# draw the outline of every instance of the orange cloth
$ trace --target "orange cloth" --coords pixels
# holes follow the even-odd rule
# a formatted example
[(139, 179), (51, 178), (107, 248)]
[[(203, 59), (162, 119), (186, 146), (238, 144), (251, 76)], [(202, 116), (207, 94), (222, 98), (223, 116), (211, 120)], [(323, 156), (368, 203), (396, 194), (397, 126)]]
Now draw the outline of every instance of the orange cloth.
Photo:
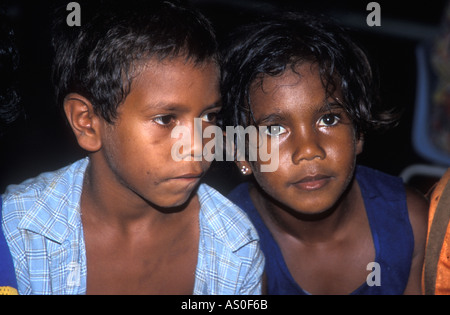
[(450, 217), (450, 168), (447, 171), (432, 191), (430, 197), (430, 205), (428, 226), (427, 245), (425, 256), (423, 279), (422, 283), (425, 294), (450, 295), (450, 227), (449, 223)]

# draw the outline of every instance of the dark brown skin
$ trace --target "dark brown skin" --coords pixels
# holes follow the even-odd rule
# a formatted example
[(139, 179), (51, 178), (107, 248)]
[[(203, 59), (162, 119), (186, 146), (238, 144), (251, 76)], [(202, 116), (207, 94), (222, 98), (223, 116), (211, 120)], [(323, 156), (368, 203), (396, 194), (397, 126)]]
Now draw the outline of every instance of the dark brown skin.
[[(330, 106), (325, 106), (325, 93), (315, 65), (303, 64), (297, 68), (295, 73), (290, 70), (279, 76), (273, 77), (266, 76), (262, 85), (254, 85), (251, 91), (252, 110), (257, 125), (280, 127), (272, 137), (279, 137), (279, 169), (274, 172), (260, 172), (261, 162), (237, 162), (251, 168), (259, 187), (250, 187), (250, 195), (252, 200), (281, 249), (285, 261), (294, 279), (306, 291), (313, 294), (349, 294), (365, 282), (368, 274), (367, 265), (375, 260), (375, 251), (369, 224), (359, 186), (353, 175), (358, 154), (362, 152), (363, 138), (357, 136), (349, 117), (338, 103), (341, 97), (339, 91), (327, 101)], [(421, 294), (420, 280), (425, 244), (428, 205), (424, 197), (407, 188), (407, 201), (415, 242), (411, 273), (405, 293)]]
[(199, 203), (195, 190), (202, 176), (211, 164), (204, 160), (196, 161), (191, 157), (198, 151), (193, 140), (188, 152), (182, 151), (183, 158), (192, 158), (176, 162), (171, 155), (171, 148), (178, 138), (171, 138), (171, 131), (176, 126), (187, 126), (193, 135), (194, 118), (202, 118), (204, 128), (215, 123), (215, 115), (219, 110), (218, 67), (213, 63), (196, 66), (180, 57), (166, 61), (149, 61), (134, 81), (129, 94), (118, 110), (118, 119), (111, 125), (95, 114), (91, 103), (81, 95), (71, 94), (66, 98), (65, 107), (66, 114), (81, 147), (90, 152), (90, 163), (86, 171), (81, 200), (82, 221), (87, 254), (87, 294), (193, 294), (197, 261), (199, 236)]
[[(185, 209), (181, 212), (170, 214), (161, 214), (158, 219), (148, 217), (146, 221), (142, 220), (132, 220), (128, 222), (127, 218), (117, 222), (104, 220), (92, 214), (99, 211), (88, 206), (83, 207), (89, 215), (83, 216), (83, 224), (86, 241), (88, 269), (87, 285), (87, 294), (192, 294), (194, 286), (194, 279), (198, 250), (198, 213), (199, 205), (196, 195)], [(88, 204), (90, 199), (87, 195), (83, 204)]]

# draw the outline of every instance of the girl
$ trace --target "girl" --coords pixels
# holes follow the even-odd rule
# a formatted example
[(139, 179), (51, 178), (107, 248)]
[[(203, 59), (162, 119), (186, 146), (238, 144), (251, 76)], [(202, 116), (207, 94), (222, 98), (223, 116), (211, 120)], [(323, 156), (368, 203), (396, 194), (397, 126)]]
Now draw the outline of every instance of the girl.
[(364, 53), (348, 38), (343, 29), (332, 23), (315, 17), (292, 14), (245, 26), (235, 34), (223, 57), (222, 89), (225, 109), (223, 119), (223, 125), (266, 127), (260, 141), (279, 141), (279, 168), (273, 172), (262, 172), (263, 160), (236, 162), (244, 175), (253, 174), (254, 182), (240, 184), (228, 197), (246, 211), (259, 232), (262, 249), (266, 257), (266, 290), (268, 294), (419, 294), (426, 232), (427, 203), (423, 196), (405, 187), (400, 179), (356, 164), (356, 156), (362, 152), (365, 133), (391, 126), (395, 120), (393, 112), (381, 112), (377, 106), (377, 96), (370, 66)]

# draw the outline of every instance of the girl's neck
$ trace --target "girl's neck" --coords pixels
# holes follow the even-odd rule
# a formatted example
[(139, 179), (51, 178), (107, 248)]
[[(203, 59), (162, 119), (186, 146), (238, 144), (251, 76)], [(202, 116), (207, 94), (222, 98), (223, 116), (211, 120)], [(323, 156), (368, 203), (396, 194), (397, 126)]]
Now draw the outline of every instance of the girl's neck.
[(347, 228), (353, 220), (354, 214), (359, 209), (364, 209), (364, 205), (358, 183), (355, 178), (350, 184), (348, 188), (333, 207), (319, 214), (311, 215), (306, 215), (295, 211), (285, 206), (274, 200), (258, 187), (252, 185), (250, 188), (250, 195), (253, 203), (267, 226), (274, 236), (277, 234), (286, 237), (294, 238), (303, 243), (319, 243), (342, 239), (351, 229)]

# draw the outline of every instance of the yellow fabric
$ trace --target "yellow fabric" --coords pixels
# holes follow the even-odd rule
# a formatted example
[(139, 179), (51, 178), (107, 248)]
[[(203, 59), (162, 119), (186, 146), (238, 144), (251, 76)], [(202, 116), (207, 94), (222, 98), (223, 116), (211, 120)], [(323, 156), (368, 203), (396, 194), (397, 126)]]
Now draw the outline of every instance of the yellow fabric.
[(5, 287), (0, 287), (0, 295), (18, 295), (18, 291), (14, 288), (7, 286), (3, 286)]

